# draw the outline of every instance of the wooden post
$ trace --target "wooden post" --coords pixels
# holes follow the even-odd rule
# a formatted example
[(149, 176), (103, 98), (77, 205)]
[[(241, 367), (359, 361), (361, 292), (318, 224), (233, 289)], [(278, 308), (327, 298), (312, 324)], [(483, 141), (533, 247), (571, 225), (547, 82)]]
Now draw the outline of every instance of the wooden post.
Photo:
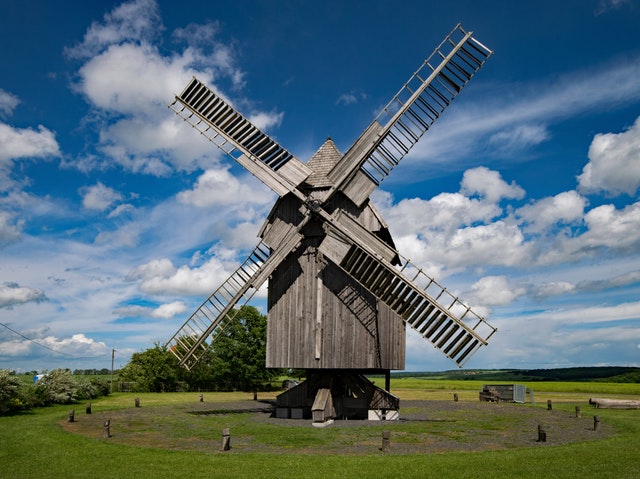
[(222, 440), (221, 451), (226, 451), (230, 450), (230, 428), (226, 428), (222, 430)]
[(581, 410), (580, 406), (575, 406), (575, 412), (576, 418), (581, 418)]
[(69, 423), (73, 423), (75, 420), (75, 410), (71, 409), (73, 410), (69, 410), (68, 417), (68, 421)]
[(391, 432), (389, 431), (383, 431), (382, 434), (382, 444), (381, 451), (386, 452), (390, 450), (390, 442)]
[(546, 432), (542, 425), (538, 425), (538, 437), (537, 442), (546, 442), (547, 437), (546, 436)]
[(202, 402), (204, 401), (202, 392), (199, 396), (199, 401)]
[(108, 438), (111, 437), (110, 430), (110, 420), (106, 420), (103, 426), (103, 436), (104, 438)]
[(85, 408), (86, 414), (92, 414), (92, 407), (91, 403), (87, 403)]
[(258, 395), (257, 391), (254, 391), (253, 394), (253, 400), (256, 401), (258, 400)]
[(459, 398), (458, 399), (458, 395), (459, 394), (455, 393), (454, 392), (453, 397), (454, 402), (458, 402)]
[(140, 398), (136, 397), (134, 400), (135, 406), (136, 407), (140, 407)]
[(594, 418), (594, 431), (597, 431), (598, 425), (599, 427), (600, 420), (599, 416), (595, 415)]
[(549, 399), (547, 402), (547, 410), (551, 411), (552, 409), (552, 400)]

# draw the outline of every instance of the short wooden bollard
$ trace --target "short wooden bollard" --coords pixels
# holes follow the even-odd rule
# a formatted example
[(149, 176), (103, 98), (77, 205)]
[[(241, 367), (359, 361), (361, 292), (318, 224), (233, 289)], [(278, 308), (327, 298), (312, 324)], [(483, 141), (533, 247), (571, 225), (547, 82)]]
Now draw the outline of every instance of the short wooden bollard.
[(111, 437), (110, 430), (110, 420), (106, 420), (103, 426), (103, 436), (104, 438), (108, 438)]
[(86, 410), (85, 408), (86, 414), (91, 414), (92, 412), (92, 408), (91, 403), (88, 403), (86, 406)]
[(575, 417), (577, 418), (581, 418), (581, 410), (580, 406), (576, 406), (575, 409)]
[(458, 399), (458, 395), (459, 394), (455, 393), (454, 392), (453, 397), (454, 402), (458, 402), (459, 398)]
[(547, 403), (547, 410), (551, 411), (552, 409), (552, 400), (548, 400)]
[(73, 423), (75, 420), (75, 410), (71, 409), (73, 410), (69, 410), (68, 416), (68, 420), (66, 420), (70, 423)]
[(140, 407), (140, 398), (135, 397), (137, 398), (134, 399), (135, 407)]
[(200, 394), (199, 397), (199, 401), (202, 402), (204, 401), (203, 396), (203, 394)]
[(594, 431), (597, 431), (600, 421), (600, 420), (599, 416), (595, 415), (593, 419), (594, 419)]
[(222, 440), (221, 451), (226, 451), (230, 450), (230, 428), (226, 428), (222, 430)]
[(383, 431), (382, 434), (382, 444), (381, 451), (386, 452), (390, 450), (390, 442), (391, 432), (389, 431)]
[(542, 425), (538, 425), (538, 437), (537, 442), (546, 442), (547, 439), (546, 432)]

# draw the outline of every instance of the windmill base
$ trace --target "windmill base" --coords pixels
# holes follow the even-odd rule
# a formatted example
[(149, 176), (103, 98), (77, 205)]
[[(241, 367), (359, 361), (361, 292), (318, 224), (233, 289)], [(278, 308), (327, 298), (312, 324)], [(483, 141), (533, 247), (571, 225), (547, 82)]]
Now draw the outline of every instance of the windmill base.
[(305, 419), (312, 418), (313, 423), (324, 423), (330, 420), (340, 419), (394, 420), (399, 419), (399, 399), (387, 391), (377, 386), (364, 376), (363, 372), (350, 370), (324, 370), (320, 371), (309, 371), (306, 380), (298, 385), (278, 395), (276, 399), (276, 418)]

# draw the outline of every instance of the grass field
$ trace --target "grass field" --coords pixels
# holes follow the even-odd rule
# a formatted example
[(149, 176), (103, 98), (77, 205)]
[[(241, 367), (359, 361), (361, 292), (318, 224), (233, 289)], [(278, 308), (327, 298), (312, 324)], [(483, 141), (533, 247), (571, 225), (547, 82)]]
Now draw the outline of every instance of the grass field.
[[(484, 452), (455, 452), (432, 454), (385, 454), (374, 448), (370, 454), (314, 454), (314, 434), (317, 441), (330, 439), (332, 434), (343, 434), (339, 428), (300, 428), (295, 434), (288, 428), (276, 429), (288, 446), (284, 452), (275, 454), (231, 452), (192, 450), (172, 450), (155, 446), (150, 442), (133, 445), (102, 438), (98, 431), (94, 438), (68, 432), (64, 425), (69, 409), (75, 408), (79, 421), (84, 419), (84, 405), (57, 406), (8, 417), (0, 417), (0, 479), (55, 478), (211, 478), (280, 478), (285, 477), (308, 478), (383, 478), (387, 477), (418, 478), (492, 478), (497, 477), (540, 478), (635, 478), (640, 467), (640, 410), (596, 410), (602, 421), (615, 432), (607, 438), (562, 445), (546, 444), (542, 447), (526, 447)], [(553, 401), (554, 411), (570, 413), (578, 403), (586, 416), (596, 412), (588, 410), (587, 400), (592, 396), (603, 396), (640, 399), (640, 384), (578, 383), (534, 383), (526, 385), (534, 388), (536, 404), (523, 407), (546, 409), (548, 398)], [(457, 393), (461, 402), (477, 402), (482, 383), (470, 381), (446, 381), (403, 378), (391, 381), (393, 392), (403, 400), (452, 400), (452, 393)], [(194, 393), (137, 394), (117, 393), (92, 403), (94, 412), (107, 411), (121, 412), (133, 408), (134, 397), (139, 397), (144, 409), (171, 407), (180, 410), (184, 404), (194, 402)], [(206, 401), (220, 403), (250, 399), (251, 395), (239, 393), (205, 393)], [(497, 431), (508, 426), (477, 421), (469, 426)], [(187, 421), (183, 427), (173, 425), (170, 434), (189, 436)], [(245, 434), (264, 434), (264, 431), (245, 426)], [(219, 439), (220, 431), (216, 425), (210, 436)], [(396, 432), (405, 426), (401, 423), (392, 425)], [(269, 399), (274, 395), (261, 394), (260, 399)]]

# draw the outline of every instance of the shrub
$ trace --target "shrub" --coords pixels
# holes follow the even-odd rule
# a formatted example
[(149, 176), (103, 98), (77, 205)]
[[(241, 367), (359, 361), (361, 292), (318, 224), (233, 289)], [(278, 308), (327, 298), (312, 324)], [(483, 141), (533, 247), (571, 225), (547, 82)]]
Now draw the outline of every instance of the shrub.
[(36, 383), (36, 394), (44, 405), (57, 404), (68, 404), (73, 402), (77, 399), (78, 385), (71, 373), (67, 370), (58, 369), (48, 373)]
[(20, 392), (21, 380), (8, 370), (0, 370), (0, 414), (5, 414), (20, 409)]

